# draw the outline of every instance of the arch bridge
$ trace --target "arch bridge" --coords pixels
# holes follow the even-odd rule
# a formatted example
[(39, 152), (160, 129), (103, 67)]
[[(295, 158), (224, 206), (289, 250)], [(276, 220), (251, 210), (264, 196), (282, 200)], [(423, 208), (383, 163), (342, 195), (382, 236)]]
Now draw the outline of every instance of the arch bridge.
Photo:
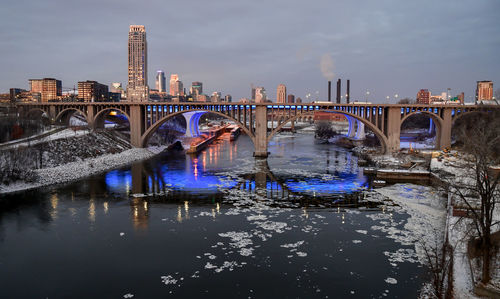
[(476, 111), (487, 111), (500, 108), (499, 106), (475, 105), (435, 105), (403, 104), (368, 104), (358, 103), (354, 104), (316, 103), (290, 104), (262, 103), (238, 103), (216, 102), (207, 103), (193, 102), (51, 102), (47, 103), (18, 103), (17, 108), (20, 115), (28, 115), (32, 113), (45, 113), (54, 122), (66, 122), (73, 113), (78, 112), (86, 119), (90, 128), (94, 129), (103, 126), (103, 116), (112, 111), (118, 111), (128, 118), (130, 125), (130, 143), (136, 147), (145, 147), (150, 136), (165, 122), (174, 116), (191, 112), (210, 112), (224, 117), (235, 122), (253, 141), (255, 150), (254, 157), (267, 157), (268, 153), (267, 148), (269, 141), (287, 124), (298, 120), (311, 119), (316, 111), (322, 111), (342, 114), (350, 120), (355, 120), (359, 126), (368, 128), (377, 136), (381, 143), (383, 152), (391, 152), (398, 151), (400, 147), (400, 132), (401, 124), (409, 117), (415, 114), (421, 113), (429, 115), (436, 127), (437, 139), (437, 148), (443, 148), (451, 145), (451, 131), (454, 120), (464, 114)]

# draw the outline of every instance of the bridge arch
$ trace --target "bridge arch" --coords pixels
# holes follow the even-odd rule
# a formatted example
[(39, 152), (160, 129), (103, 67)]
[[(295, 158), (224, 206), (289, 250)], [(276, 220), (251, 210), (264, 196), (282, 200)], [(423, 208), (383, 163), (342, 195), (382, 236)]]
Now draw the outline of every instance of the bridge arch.
[(221, 116), (234, 122), (249, 136), (255, 145), (255, 137), (253, 133), (243, 124), (236, 119), (229, 116), (221, 112), (202, 109), (188, 109), (169, 114), (164, 117), (160, 119), (156, 122), (143, 133), (141, 137), (141, 146), (144, 147), (146, 146), (149, 139), (154, 132), (164, 123), (175, 116), (180, 115), (184, 113), (193, 111), (196, 112), (201, 112), (212, 113)]
[(99, 111), (94, 117), (91, 121), (92, 121), (92, 126), (95, 128), (102, 128), (104, 125), (104, 118), (109, 112), (114, 111), (118, 111), (126, 117), (130, 125), (130, 117), (128, 113), (121, 109), (119, 108), (111, 107), (109, 108), (105, 108)]
[[(388, 142), (387, 137), (375, 126), (367, 120), (360, 117), (354, 114), (348, 112), (332, 110), (324, 110), (324, 112), (328, 112), (340, 114), (351, 117), (361, 122), (375, 134), (379, 140), (381, 144), (383, 153), (386, 153), (388, 146), (387, 147)], [(276, 134), (289, 122), (295, 121), (301, 117), (305, 117), (307, 119), (313, 119), (314, 115), (314, 111), (310, 112), (305, 112), (287, 119), (282, 123), (275, 128), (267, 137), (266, 143), (269, 143)]]
[[(436, 114), (429, 111), (415, 111), (406, 115), (401, 119), (400, 124), (400, 128), (407, 119), (413, 116), (418, 115), (425, 115), (429, 116), (429, 118), (433, 120), (435, 125), (436, 125), (435, 132), (436, 132), (435, 149), (439, 149), (441, 144), (441, 139), (443, 124), (444, 120)], [(401, 128), (399, 134), (399, 138), (401, 138)]]
[(452, 124), (451, 126), (452, 130), (458, 120), (462, 119), (464, 116), (467, 117), (471, 115), (478, 114), (484, 115), (484, 116), (488, 115), (488, 112), (483, 110), (472, 110), (474, 111), (469, 111), (461, 113), (452, 117)]
[(90, 123), (88, 117), (88, 115), (83, 111), (79, 109), (74, 107), (69, 107), (71, 108), (66, 108), (62, 110), (56, 115), (55, 120), (56, 123), (60, 121), (66, 124), (69, 124), (69, 120), (71, 117), (75, 112), (79, 112), (87, 121), (88, 125)]

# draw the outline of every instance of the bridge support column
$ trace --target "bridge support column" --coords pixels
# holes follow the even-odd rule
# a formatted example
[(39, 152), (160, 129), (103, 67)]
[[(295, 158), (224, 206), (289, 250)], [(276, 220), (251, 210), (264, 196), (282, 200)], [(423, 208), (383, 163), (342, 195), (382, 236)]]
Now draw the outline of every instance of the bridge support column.
[(359, 140), (364, 140), (365, 138), (365, 128), (364, 123), (358, 120), (356, 120), (357, 126), (356, 134), (355, 138)]
[(56, 114), (56, 107), (54, 106), (50, 106), (49, 109), (48, 116), (52, 124), (54, 124), (56, 120), (57, 119), (55, 119), (57, 115)]
[(442, 123), (440, 127), (440, 133), (439, 148), (442, 149), (446, 148), (451, 146), (451, 140), (452, 120), (451, 109), (445, 109), (444, 108), (442, 117), (443, 119)]
[[(264, 158), (268, 156), (267, 147), (267, 106), (262, 105), (258, 105), (255, 109), (255, 132), (254, 145), (255, 149), (254, 154), (255, 157), (260, 157)], [(249, 125), (252, 127), (252, 124)]]
[(400, 147), (400, 137), (401, 115), (401, 108), (394, 107), (387, 108), (387, 121), (386, 125), (387, 145), (387, 152), (394, 152), (399, 151)]
[(130, 126), (130, 141), (131, 145), (135, 147), (141, 148), (143, 147), (142, 140), (142, 135), (144, 131), (144, 116), (142, 112), (142, 106), (136, 105), (130, 105), (130, 118), (129, 122)]
[(199, 121), (200, 117), (206, 112), (197, 112), (191, 111), (193, 112), (187, 112), (182, 114), (184, 117), (186, 121), (186, 130), (185, 135), (188, 137), (194, 137), (199, 136)]
[(88, 128), (95, 131), (96, 127), (94, 106), (89, 105), (88, 107), (87, 105), (87, 120)]

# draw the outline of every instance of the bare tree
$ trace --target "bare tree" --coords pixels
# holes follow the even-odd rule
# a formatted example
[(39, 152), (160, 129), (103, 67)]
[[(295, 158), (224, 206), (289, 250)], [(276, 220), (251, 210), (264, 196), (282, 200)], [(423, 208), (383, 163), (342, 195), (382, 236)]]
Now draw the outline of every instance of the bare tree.
[(337, 135), (336, 131), (334, 130), (330, 121), (317, 121), (315, 125), (315, 137), (321, 139), (328, 139)]
[(414, 102), (414, 100), (409, 98), (404, 98), (400, 100), (396, 103), (401, 104), (413, 104)]
[(468, 121), (464, 122), (458, 130), (459, 137), (463, 143), (463, 151), (467, 154), (466, 159), (466, 176), (457, 179), (449, 185), (450, 190), (455, 198), (465, 205), (469, 216), (472, 221), (474, 235), (478, 240), (479, 250), (482, 260), (482, 273), (481, 282), (486, 283), (490, 282), (491, 274), (490, 268), (494, 245), (493, 247), (491, 236), (492, 232), (500, 222), (494, 218), (495, 209), (500, 202), (500, 189), (499, 182), (500, 176), (492, 172), (492, 166), (496, 165), (500, 162), (498, 150), (500, 147), (500, 117), (499, 113), (488, 112), (488, 114), (470, 118)]

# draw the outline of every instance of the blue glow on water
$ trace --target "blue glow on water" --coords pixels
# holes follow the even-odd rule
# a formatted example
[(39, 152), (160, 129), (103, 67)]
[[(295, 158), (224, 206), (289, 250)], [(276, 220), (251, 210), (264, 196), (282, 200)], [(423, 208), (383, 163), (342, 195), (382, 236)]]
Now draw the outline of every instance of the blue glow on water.
[(312, 194), (321, 196), (333, 194), (349, 193), (361, 190), (366, 188), (368, 183), (366, 177), (358, 177), (357, 174), (345, 174), (341, 177), (330, 180), (324, 180), (320, 178), (306, 178), (303, 180), (298, 181), (294, 179), (289, 179), (284, 182), (290, 191), (300, 193)]
[(122, 192), (127, 191), (128, 188), (131, 188), (132, 184), (132, 178), (131, 171), (129, 170), (115, 170), (108, 172), (105, 177), (105, 180), (106, 184), (111, 191), (116, 192)]

